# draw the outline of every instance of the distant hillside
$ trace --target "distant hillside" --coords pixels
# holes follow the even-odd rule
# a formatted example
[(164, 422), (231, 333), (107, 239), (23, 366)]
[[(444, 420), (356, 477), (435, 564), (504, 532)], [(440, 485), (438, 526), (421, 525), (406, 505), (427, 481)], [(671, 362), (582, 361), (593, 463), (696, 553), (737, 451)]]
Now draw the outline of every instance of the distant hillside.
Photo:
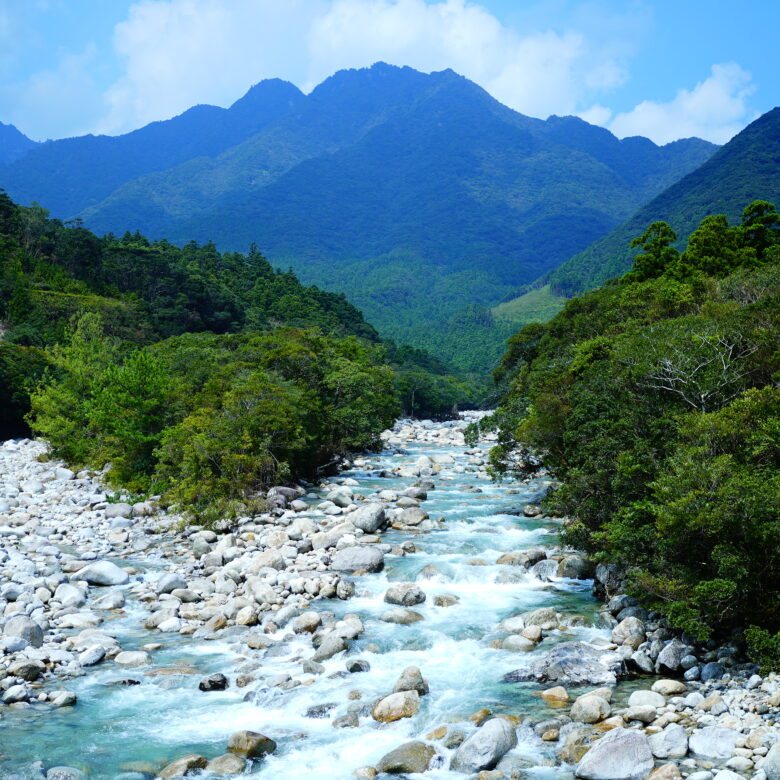
[(25, 155), (29, 151), (38, 145), (35, 141), (31, 140), (18, 130), (15, 126), (4, 124), (0, 121), (0, 164), (4, 164), (11, 163)]
[[(229, 110), (200, 106), (170, 121), (156, 123), (126, 136), (73, 139), (46, 144), (0, 170), (0, 182), (16, 200), (47, 202), (57, 218), (81, 217), (98, 233), (136, 231), (181, 242), (213, 239), (222, 250), (244, 250), (256, 242), (275, 265), (291, 266), (304, 281), (346, 293), (386, 335), (426, 347), (434, 329), (444, 357), (465, 366), (472, 359), (462, 351), (463, 312), (476, 305), (486, 311), (519, 287), (554, 268), (620, 223), (642, 204), (706, 160), (717, 147), (695, 138), (659, 147), (643, 137), (619, 140), (607, 131), (573, 117), (528, 118), (500, 104), (478, 86), (451, 71), (430, 74), (378, 64), (371, 68), (338, 72), (306, 96), (284, 82), (262, 82)], [(503, 329), (496, 329), (493, 346), (487, 351), (497, 358)], [(489, 359), (480, 347), (477, 361)]]
[(205, 105), (196, 106), (169, 120), (152, 123), (140, 129), (118, 137), (89, 135), (44, 143), (14, 163), (0, 168), (0, 184), (17, 202), (28, 203), (34, 200), (46, 204), (56, 218), (69, 219), (80, 215), (83, 210), (107, 197), (118, 187), (134, 178), (204, 156), (212, 157), (252, 136), (293, 108), (304, 96), (293, 84), (274, 79), (261, 82), (228, 109)]
[(549, 275), (552, 291), (559, 295), (571, 296), (598, 286), (607, 279), (620, 276), (631, 267), (636, 250), (629, 249), (630, 240), (643, 233), (648, 225), (657, 220), (667, 221), (678, 234), (678, 248), (684, 247), (690, 234), (704, 217), (710, 214), (725, 213), (733, 223), (738, 221), (745, 204), (759, 198), (780, 205), (780, 108), (775, 108), (752, 123), (717, 152), (703, 165), (674, 184), (638, 211), (628, 220), (567, 261)]

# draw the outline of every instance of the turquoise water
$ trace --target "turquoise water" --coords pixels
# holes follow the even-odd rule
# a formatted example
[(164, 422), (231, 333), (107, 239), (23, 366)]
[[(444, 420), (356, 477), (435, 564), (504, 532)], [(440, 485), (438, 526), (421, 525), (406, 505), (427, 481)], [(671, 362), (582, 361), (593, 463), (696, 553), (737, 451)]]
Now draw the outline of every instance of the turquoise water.
[[(468, 715), (482, 708), (520, 716), (550, 713), (535, 694), (539, 686), (502, 683), (503, 674), (529, 664), (555, 641), (608, 636), (607, 630), (593, 626), (598, 606), (590, 592), (590, 582), (560, 580), (545, 584), (513, 567), (495, 565), (495, 559), (506, 552), (556, 544), (557, 523), (549, 518), (531, 519), (507, 513), (539, 498), (543, 490), (542, 482), (492, 484), (473, 473), (457, 474), (445, 465), (423, 505), (432, 518), (445, 517), (442, 531), (384, 533), (382, 541), (393, 545), (412, 540), (417, 551), (403, 557), (388, 555), (384, 572), (356, 578), (356, 596), (348, 601), (316, 601), (312, 608), (340, 614), (357, 613), (367, 629), (353, 644), (348, 657), (363, 658), (372, 665), (369, 673), (346, 675), (344, 654), (325, 662), (326, 672), (316, 677), (302, 673), (301, 661), (311, 655), (311, 647), (283, 627), (273, 638), (286, 640), (284, 656), (265, 657), (240, 642), (247, 629), (227, 629), (214, 641), (140, 629), (145, 609), (133, 602), (131, 582), (125, 614), (105, 625), (127, 650), (151, 642), (164, 642), (165, 648), (154, 652), (154, 667), (123, 669), (109, 662), (91, 668), (84, 677), (54, 686), (71, 688), (80, 698), (76, 707), (63, 710), (40, 709), (6, 710), (0, 724), (0, 777), (33, 777), (28, 768), (34, 761), (80, 768), (91, 778), (113, 778), (128, 770), (149, 770), (194, 751), (210, 758), (223, 754), (228, 736), (239, 729), (258, 730), (278, 742), (278, 752), (248, 769), (253, 776), (287, 780), (303, 778), (350, 778), (354, 768), (375, 763), (388, 751), (439, 726), (457, 724), (468, 734)], [(362, 715), (359, 728), (334, 729), (330, 720), (346, 713), (354, 690), (365, 705), (390, 692), (401, 670), (411, 664), (419, 666), (431, 689), (416, 717), (383, 726)], [(507, 616), (548, 605), (564, 613), (585, 616), (587, 625), (555, 633), (531, 653), (514, 653), (492, 648), (490, 642), (503, 636), (496, 627)], [(343, 474), (359, 481), (358, 492), (409, 487), (412, 479), (378, 478), (375, 470), (407, 465), (424, 455), (451, 453), (465, 466), (465, 448), (412, 445), (399, 457), (387, 452), (370, 459), (366, 468)], [(427, 595), (426, 603), (413, 607), (425, 620), (406, 627), (378, 621), (385, 608), (384, 592), (392, 581), (413, 581), (428, 564), (436, 566), (441, 574), (418, 582)], [(241, 690), (233, 684), (224, 692), (201, 693), (196, 687), (203, 674), (219, 671), (232, 678), (248, 664), (258, 664), (254, 674), (264, 678), (286, 673), (305, 684), (287, 691), (264, 686), (261, 679)], [(526, 757), (535, 766), (531, 776), (556, 777), (553, 748), (546, 747), (527, 729), (520, 729), (520, 742), (513, 754)], [(461, 600), (453, 607), (435, 607), (435, 595), (453, 593)], [(311, 706), (335, 704), (325, 719), (304, 716)], [(152, 554), (143, 561), (146, 577), (163, 563)], [(436, 769), (424, 775), (432, 780), (465, 776)], [(480, 486), (482, 493), (464, 492), (464, 486)], [(138, 685), (120, 685), (127, 677), (139, 681)], [(475, 558), (488, 565), (468, 565)]]

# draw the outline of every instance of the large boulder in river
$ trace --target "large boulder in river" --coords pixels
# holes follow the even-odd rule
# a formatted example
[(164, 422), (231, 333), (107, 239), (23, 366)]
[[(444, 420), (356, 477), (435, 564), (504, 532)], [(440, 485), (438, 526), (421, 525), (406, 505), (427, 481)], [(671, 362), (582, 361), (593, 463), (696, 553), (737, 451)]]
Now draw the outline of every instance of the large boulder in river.
[(384, 506), (379, 503), (371, 503), (360, 507), (349, 515), (349, 519), (355, 527), (369, 534), (374, 534), (384, 526), (386, 522), (386, 515)]
[(434, 748), (420, 741), (413, 741), (402, 745), (386, 754), (378, 763), (376, 768), (379, 773), (395, 774), (412, 773), (424, 773), (428, 768), (431, 760), (436, 753)]
[(250, 758), (255, 758), (275, 752), (277, 746), (275, 741), (258, 732), (247, 730), (244, 730), (233, 733), (229, 739), (227, 747), (228, 751), (234, 753)]
[(378, 572), (384, 568), (384, 554), (378, 548), (369, 546), (355, 546), (342, 549), (334, 554), (331, 561), (331, 569), (336, 571), (355, 572), (359, 571)]
[(613, 686), (625, 672), (624, 661), (618, 654), (604, 650), (583, 642), (575, 641), (557, 644), (528, 668), (516, 670), (504, 676), (506, 682), (516, 682), (533, 680), (539, 682), (550, 682), (573, 685), (594, 685)]
[(484, 769), (492, 769), (506, 753), (517, 745), (517, 738), (514, 726), (505, 718), (497, 717), (487, 721), (459, 747), (452, 760), (451, 770), (467, 773), (474, 773)]
[(411, 717), (419, 711), (420, 701), (420, 697), (416, 690), (397, 692), (381, 699), (375, 704), (372, 710), (372, 716), (376, 721), (389, 723), (404, 718)]
[(197, 770), (205, 768), (208, 762), (206, 758), (197, 754), (190, 754), (169, 764), (159, 773), (159, 777), (165, 780), (182, 777)]
[(390, 587), (385, 594), (384, 601), (391, 604), (407, 607), (422, 603), (426, 600), (426, 594), (418, 586), (413, 583), (399, 583)]
[(647, 736), (638, 730), (617, 728), (610, 731), (593, 745), (578, 763), (575, 772), (576, 776), (585, 780), (644, 780), (654, 767), (654, 761)]
[(427, 695), (429, 691), (428, 683), (424, 679), (420, 670), (417, 666), (409, 666), (404, 669), (394, 687), (394, 692), (399, 692), (412, 690), (416, 690), (420, 696)]
[(129, 582), (129, 576), (127, 572), (112, 562), (103, 560), (92, 563), (79, 570), (71, 576), (71, 580), (84, 580), (92, 585), (106, 586), (115, 585), (121, 585)]

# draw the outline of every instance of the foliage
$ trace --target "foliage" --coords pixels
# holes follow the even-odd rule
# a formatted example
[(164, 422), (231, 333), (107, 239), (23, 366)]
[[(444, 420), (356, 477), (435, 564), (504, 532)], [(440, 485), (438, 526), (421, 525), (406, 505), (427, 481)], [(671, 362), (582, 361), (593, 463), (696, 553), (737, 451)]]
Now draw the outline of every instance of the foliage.
[(18, 201), (47, 203), (58, 218), (80, 217), (99, 233), (140, 230), (153, 238), (167, 237), (177, 243), (214, 241), (221, 249), (242, 250), (256, 240), (275, 264), (290, 265), (304, 282), (345, 293), (386, 337), (434, 350), (459, 370), (483, 372), (493, 367), (509, 330), (480, 321), (454, 322), (471, 304), (487, 310), (512, 292), (585, 248), (682, 175), (700, 166), (717, 148), (701, 139), (687, 139), (659, 147), (644, 138), (622, 139), (574, 117), (550, 117), (546, 122), (523, 116), (493, 100), (483, 89), (450, 71), (428, 74), (378, 63), (371, 68), (339, 72), (305, 96), (289, 83), (263, 81), (228, 110), (200, 105), (175, 118), (117, 137), (86, 137), (42, 143), (15, 162), (0, 169), (0, 181)]
[[(5, 330), (3, 344), (42, 349), (66, 342), (72, 337), (72, 324), (86, 314), (94, 315), (109, 342), (140, 346), (181, 334), (196, 332), (229, 333), (269, 332), (281, 327), (318, 328), (324, 333), (340, 336), (352, 335), (370, 344), (379, 345), (378, 333), (342, 295), (302, 285), (292, 272), (275, 270), (253, 245), (247, 254), (218, 252), (212, 243), (201, 246), (191, 242), (180, 248), (164, 240), (152, 242), (137, 233), (99, 238), (78, 223), (66, 225), (50, 218), (42, 207), (19, 208), (0, 190), (0, 318)], [(399, 391), (415, 383), (420, 386), (410, 404), (410, 391), (404, 394), (407, 412), (438, 416), (477, 399), (476, 383), (450, 376), (446, 367), (422, 351), (388, 344), (387, 351), (399, 356), (397, 384)], [(28, 377), (18, 376), (23, 355), (42, 355), (38, 352), (5, 350), (6, 364), (13, 353), (14, 368), (6, 366), (12, 399), (4, 406), (0, 435), (21, 435), (28, 432), (23, 420), (29, 409), (29, 392), (42, 373), (30, 363)], [(127, 457), (147, 459), (152, 440), (145, 445), (137, 441), (140, 451)], [(129, 364), (122, 375), (101, 377), (102, 381), (131, 381)], [(115, 469), (121, 470), (120, 460), (114, 458)], [(56, 364), (68, 357), (57, 354)], [(130, 474), (140, 471), (132, 464)]]
[[(681, 251), (705, 214), (717, 217), (711, 227), (717, 229), (723, 213), (732, 222), (738, 220), (745, 204), (754, 201), (753, 212), (742, 215), (748, 230), (760, 233), (771, 228), (771, 222), (764, 222), (763, 209), (767, 201), (780, 202), (780, 180), (777, 175), (777, 161), (780, 154), (780, 108), (775, 108), (757, 119), (713, 155), (699, 168), (689, 173), (641, 208), (627, 220), (566, 261), (550, 274), (548, 280), (555, 295), (573, 296), (596, 287), (609, 278), (618, 277), (630, 270), (636, 253), (630, 245), (631, 239), (641, 233), (647, 225), (661, 221), (671, 225), (678, 237), (674, 247)], [(758, 260), (764, 260), (760, 241), (753, 235), (747, 241), (757, 249)], [(733, 251), (726, 241), (718, 246), (719, 254)]]
[(780, 324), (780, 224), (772, 204), (757, 202), (745, 208), (741, 223), (732, 227), (724, 217), (705, 217), (682, 253), (671, 246), (675, 236), (667, 224), (653, 223), (635, 243), (643, 248), (632, 271), (613, 283), (571, 300), (551, 322), (526, 326), (509, 340), (507, 352), (494, 375), (503, 388), (503, 400), (492, 422), (499, 430), (499, 443), (491, 455), (498, 471), (514, 469), (517, 448), (530, 447), (561, 483), (547, 498), (548, 507), (570, 517), (565, 534), (569, 542), (629, 567), (635, 591), (646, 604), (664, 613), (671, 624), (701, 638), (751, 624), (771, 633), (780, 629), (780, 478), (780, 391), (776, 387), (780, 358), (777, 347)]

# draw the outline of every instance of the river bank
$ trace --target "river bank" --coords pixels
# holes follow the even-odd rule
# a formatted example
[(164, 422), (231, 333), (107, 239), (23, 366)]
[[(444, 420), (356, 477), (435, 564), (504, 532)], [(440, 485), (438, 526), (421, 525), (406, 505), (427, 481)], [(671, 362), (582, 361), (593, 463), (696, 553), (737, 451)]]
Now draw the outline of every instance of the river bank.
[[(685, 659), (689, 649), (619, 593), (607, 606), (593, 598), (587, 560), (555, 547), (559, 520), (543, 516), (537, 504), (548, 486), (544, 478), (493, 485), (484, 470), (488, 439), (469, 449), (462, 440), (468, 417), (447, 423), (401, 422), (383, 435), (386, 451), (354, 459), (345, 472), (320, 484), (271, 490), (272, 510), (219, 533), (188, 526), (150, 503), (118, 502), (96, 474), (71, 472), (59, 463), (38, 461), (46, 449), (42, 442), (6, 442), (0, 449), (0, 612), (2, 616), (0, 675), (0, 777), (65, 779), (82, 777), (139, 780), (189, 771), (216, 778), (242, 772), (277, 778), (373, 777), (376, 769), (435, 778), (623, 778), (675, 778), (780, 777), (778, 742), (780, 687), (775, 676), (740, 678), (724, 657)], [(709, 663), (722, 664), (711, 679), (676, 679)], [(629, 668), (647, 673), (627, 680)]]

